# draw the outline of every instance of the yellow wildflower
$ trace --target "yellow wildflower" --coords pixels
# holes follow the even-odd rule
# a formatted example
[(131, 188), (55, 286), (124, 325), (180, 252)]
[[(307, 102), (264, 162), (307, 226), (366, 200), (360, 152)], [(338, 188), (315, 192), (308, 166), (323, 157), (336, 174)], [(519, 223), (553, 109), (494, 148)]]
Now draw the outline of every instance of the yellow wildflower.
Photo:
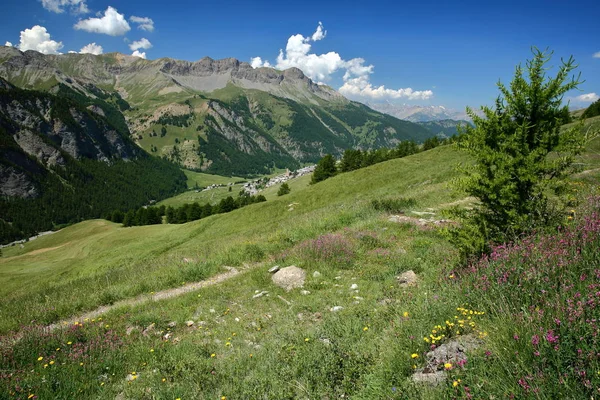
[(214, 353), (212, 353), (210, 357), (212, 358), (216, 357), (216, 354)]
[(363, 331), (368, 331), (369, 328), (366, 326), (363, 328)]
[(444, 366), (445, 369), (448, 370), (452, 368), (452, 364), (450, 363), (445, 363)]
[(411, 353), (411, 358), (414, 359), (418, 358), (419, 357), (418, 354), (414, 353), (412, 355)]
[(409, 312), (405, 311), (403, 314), (403, 316), (404, 318), (408, 318), (409, 316)]
[(44, 360), (42, 359), (44, 358), (40, 356), (37, 360), (40, 361)]
[(305, 342), (309, 342), (311, 340), (309, 338), (305, 338), (304, 340)]
[(48, 363), (51, 365), (52, 365), (56, 362), (53, 360)]
[(453, 381), (453, 382), (452, 386), (455, 387), (456, 387), (460, 384), (456, 381)]

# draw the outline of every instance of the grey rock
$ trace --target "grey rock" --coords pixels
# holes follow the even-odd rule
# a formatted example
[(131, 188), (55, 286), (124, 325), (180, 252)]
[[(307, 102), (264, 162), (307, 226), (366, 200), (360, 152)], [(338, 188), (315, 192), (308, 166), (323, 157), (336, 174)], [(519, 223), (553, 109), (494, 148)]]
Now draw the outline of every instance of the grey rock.
[(446, 372), (442, 370), (438, 371), (427, 372), (423, 372), (423, 369), (414, 373), (411, 378), (414, 382), (419, 383), (427, 384), (432, 386), (436, 386), (442, 383), (446, 380)]
[(467, 335), (463, 336), (459, 336), (443, 344), (426, 354), (426, 359), (429, 366), (435, 368), (446, 363), (451, 363), (453, 364), (467, 359), (467, 355), (466, 353), (480, 347), (483, 342), (473, 335)]
[(144, 336), (148, 336), (155, 333), (155, 323), (151, 323), (150, 325), (145, 328), (142, 332), (143, 337)]
[(269, 292), (267, 291), (262, 291), (258, 293), (257, 293), (254, 295), (253, 296), (254, 299), (262, 297), (266, 295), (268, 295)]
[(277, 266), (274, 266), (268, 270), (269, 273), (273, 274), (279, 271), (280, 270), (280, 266), (276, 265)]
[(335, 306), (329, 309), (331, 310), (329, 311), (334, 312), (338, 312), (344, 309), (344, 307), (340, 306)]
[(322, 274), (318, 271), (314, 271), (312, 275), (314, 277), (312, 278), (317, 278), (322, 276)]
[(397, 280), (401, 288), (402, 287), (415, 286), (417, 283), (418, 278), (414, 271), (410, 270), (403, 273), (396, 277)]
[(275, 273), (272, 278), (274, 284), (288, 291), (289, 291), (295, 288), (301, 288), (304, 284), (306, 277), (306, 271), (302, 269), (292, 265), (284, 268)]

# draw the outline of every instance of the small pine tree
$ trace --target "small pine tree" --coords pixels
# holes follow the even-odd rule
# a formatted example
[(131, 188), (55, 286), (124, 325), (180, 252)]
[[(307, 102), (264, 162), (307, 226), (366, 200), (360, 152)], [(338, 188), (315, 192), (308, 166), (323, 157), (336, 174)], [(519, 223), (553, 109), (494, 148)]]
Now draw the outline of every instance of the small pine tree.
[(282, 196), (290, 193), (292, 191), (286, 181), (279, 187), (277, 194), (277, 196)]
[(314, 184), (334, 176), (337, 174), (336, 163), (335, 159), (331, 154), (327, 154), (320, 160), (316, 166), (310, 183)]
[(552, 54), (533, 49), (534, 57), (526, 65), (528, 79), (524, 77), (524, 69), (519, 65), (516, 69), (515, 76), (509, 87), (498, 82), (500, 93), (494, 108), (482, 107), (483, 118), (467, 107), (467, 112), (473, 120), (474, 127), (466, 126), (464, 137), (458, 143), (458, 147), (471, 154), (476, 163), (471, 167), (463, 169), (467, 177), (457, 181), (459, 187), (478, 199), (481, 204), (464, 224), (463, 228), (453, 232), (453, 239), (460, 247), (464, 256), (474, 255), (488, 250), (488, 243), (510, 241), (520, 235), (537, 227), (548, 225), (553, 218), (547, 194), (550, 189), (559, 189), (554, 183), (573, 172), (573, 157), (581, 151), (585, 142), (580, 125), (561, 131), (561, 127), (568, 119), (568, 107), (561, 102), (565, 93), (576, 88), (580, 82), (578, 78), (569, 78), (570, 72), (576, 68), (572, 57), (561, 65), (556, 76), (550, 79), (546, 75), (546, 65)]
[(135, 211), (133, 210), (129, 210), (125, 215), (123, 221), (123, 226), (125, 227), (129, 227), (135, 225)]

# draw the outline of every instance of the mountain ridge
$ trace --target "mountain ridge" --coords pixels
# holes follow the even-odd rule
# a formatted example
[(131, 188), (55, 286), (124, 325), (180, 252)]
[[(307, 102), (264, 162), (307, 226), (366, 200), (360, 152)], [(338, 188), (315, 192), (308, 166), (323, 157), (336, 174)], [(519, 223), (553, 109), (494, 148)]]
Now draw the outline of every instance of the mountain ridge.
[(132, 139), (146, 151), (173, 161), (186, 168), (225, 175), (249, 176), (268, 173), (275, 168), (295, 168), (304, 163), (313, 163), (329, 152), (339, 157), (348, 148), (370, 149), (395, 146), (406, 139), (421, 142), (434, 135), (427, 129), (373, 110), (360, 103), (349, 100), (328, 86), (316, 84), (296, 67), (281, 71), (271, 68), (253, 68), (250, 64), (231, 58), (216, 60), (206, 57), (194, 62), (163, 58), (151, 60), (115, 53), (96, 55), (82, 54), (45, 55), (32, 51), (22, 52), (13, 48), (0, 47), (0, 75), (18, 87), (47, 91), (88, 104), (92, 98), (96, 105), (130, 130)]

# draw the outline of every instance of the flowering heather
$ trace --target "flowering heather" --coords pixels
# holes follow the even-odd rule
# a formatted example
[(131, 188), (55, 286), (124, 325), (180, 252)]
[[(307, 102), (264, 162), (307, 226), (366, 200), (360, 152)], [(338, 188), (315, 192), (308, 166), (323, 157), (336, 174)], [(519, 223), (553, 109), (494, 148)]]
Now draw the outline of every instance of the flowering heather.
[(340, 268), (349, 267), (353, 264), (354, 254), (353, 246), (349, 239), (340, 234), (326, 234), (312, 240), (307, 240), (299, 244), (296, 249), (297, 254), (304, 259), (319, 262), (327, 263)]
[(600, 250), (600, 197), (591, 197), (582, 213), (569, 220), (569, 224), (553, 234), (533, 235), (515, 243), (495, 247), (490, 254), (462, 271), (463, 290), (470, 301), (493, 314), (512, 320), (520, 332), (510, 339), (523, 367), (513, 370), (513, 377), (521, 393), (515, 393), (517, 398), (545, 392), (545, 396), (564, 395), (566, 386), (580, 391), (575, 394), (590, 398), (600, 393)]

